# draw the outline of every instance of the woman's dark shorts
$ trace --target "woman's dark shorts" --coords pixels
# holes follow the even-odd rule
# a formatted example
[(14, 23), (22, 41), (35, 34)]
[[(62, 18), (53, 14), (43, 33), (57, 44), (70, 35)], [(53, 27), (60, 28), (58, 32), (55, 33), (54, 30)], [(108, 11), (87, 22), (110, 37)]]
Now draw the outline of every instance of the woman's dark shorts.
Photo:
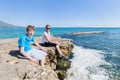
[(41, 44), (44, 46), (49, 47), (55, 47), (57, 45), (54, 43), (46, 42)]

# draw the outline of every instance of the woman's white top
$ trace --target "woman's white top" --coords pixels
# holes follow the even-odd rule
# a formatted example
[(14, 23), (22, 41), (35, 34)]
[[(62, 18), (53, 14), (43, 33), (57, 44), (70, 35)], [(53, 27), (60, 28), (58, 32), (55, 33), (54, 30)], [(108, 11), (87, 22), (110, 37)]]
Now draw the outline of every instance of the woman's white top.
[(45, 31), (42, 37), (42, 43), (48, 42), (48, 39), (47, 41), (46, 36), (49, 38), (50, 38), (50, 32), (46, 33), (48, 32)]

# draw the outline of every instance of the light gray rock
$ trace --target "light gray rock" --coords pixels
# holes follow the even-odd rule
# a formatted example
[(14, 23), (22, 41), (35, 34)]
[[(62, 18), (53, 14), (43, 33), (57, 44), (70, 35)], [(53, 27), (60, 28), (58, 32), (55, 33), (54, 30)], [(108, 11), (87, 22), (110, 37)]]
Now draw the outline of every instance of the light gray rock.
[(79, 35), (92, 34), (101, 34), (105, 32), (103, 31), (91, 31), (87, 32), (74, 32), (70, 34), (77, 36), (78, 35)]

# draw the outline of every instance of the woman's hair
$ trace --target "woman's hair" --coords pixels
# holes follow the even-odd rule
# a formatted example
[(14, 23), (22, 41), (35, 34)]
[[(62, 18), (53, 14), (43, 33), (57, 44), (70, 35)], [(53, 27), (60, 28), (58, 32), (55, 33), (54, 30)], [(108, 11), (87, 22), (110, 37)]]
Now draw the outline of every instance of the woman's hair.
[(48, 24), (44, 27), (46, 28), (51, 25)]
[(26, 31), (31, 30), (35, 30), (33, 25), (28, 25), (26, 29)]

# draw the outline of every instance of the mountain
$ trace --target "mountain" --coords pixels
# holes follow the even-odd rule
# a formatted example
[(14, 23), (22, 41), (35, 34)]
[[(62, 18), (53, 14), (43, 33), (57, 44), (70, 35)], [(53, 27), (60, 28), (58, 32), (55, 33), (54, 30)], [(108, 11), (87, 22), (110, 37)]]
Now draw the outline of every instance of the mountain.
[(12, 28), (16, 28), (21, 26), (18, 26), (11, 24), (4, 22), (0, 20), (0, 27), (7, 28), (7, 27)]

